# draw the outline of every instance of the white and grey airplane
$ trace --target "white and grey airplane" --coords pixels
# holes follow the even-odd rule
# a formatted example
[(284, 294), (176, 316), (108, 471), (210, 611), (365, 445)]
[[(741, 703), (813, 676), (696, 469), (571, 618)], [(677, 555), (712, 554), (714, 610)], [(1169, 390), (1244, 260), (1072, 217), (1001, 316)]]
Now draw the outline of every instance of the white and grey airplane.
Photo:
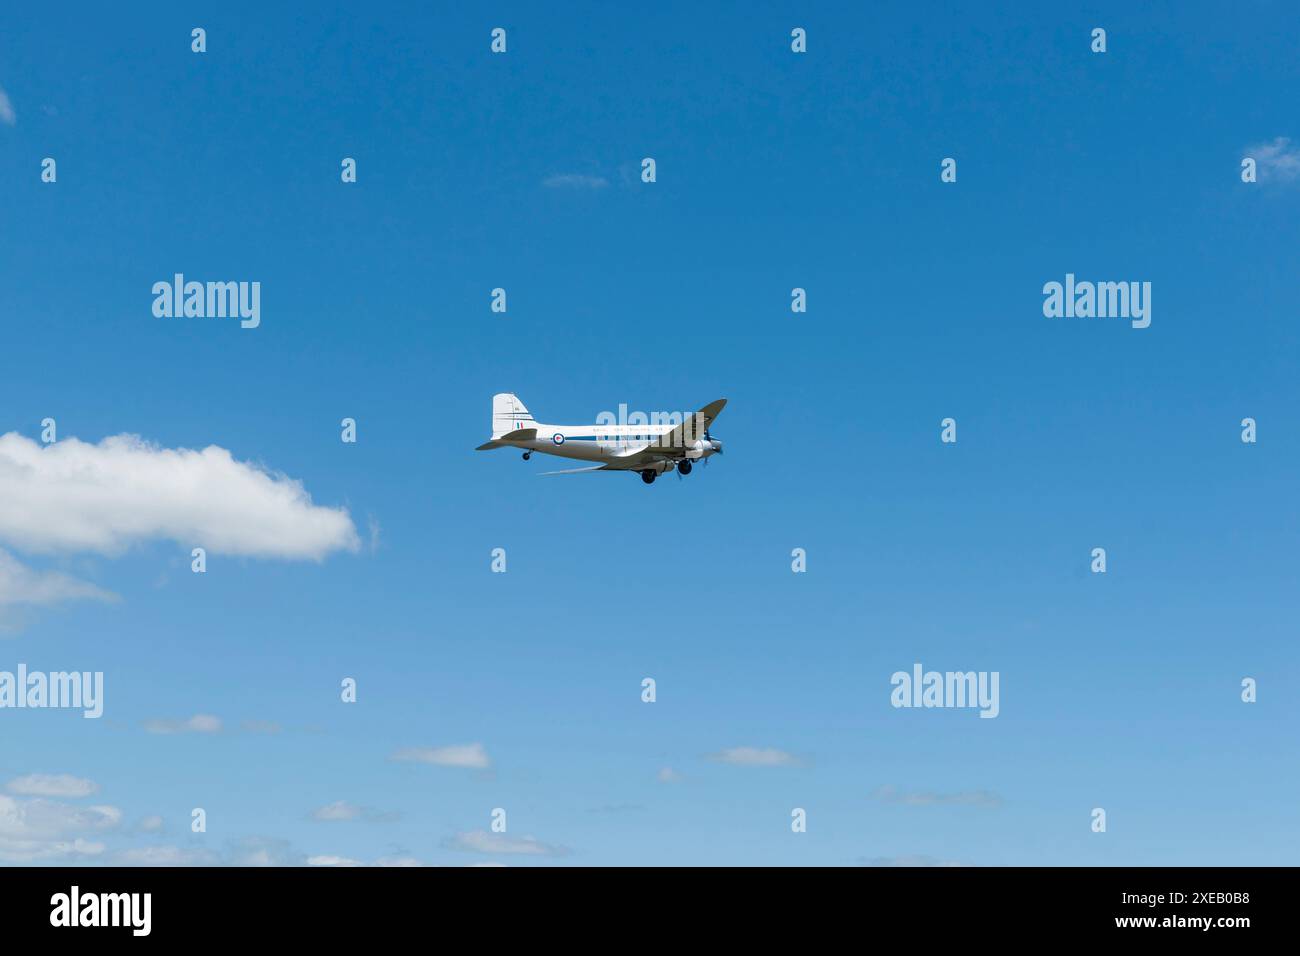
[(586, 467), (542, 473), (546, 475), (573, 474), (600, 471), (631, 471), (639, 473), (646, 484), (653, 483), (657, 476), (676, 469), (680, 475), (689, 475), (695, 462), (722, 453), (722, 442), (710, 435), (708, 429), (726, 404), (727, 399), (717, 399), (692, 415), (665, 416), (669, 421), (652, 424), (547, 425), (537, 422), (515, 394), (499, 393), (493, 396), (492, 439), (475, 449), (480, 451), (506, 447), (522, 449), (525, 461), (535, 452), (600, 463)]

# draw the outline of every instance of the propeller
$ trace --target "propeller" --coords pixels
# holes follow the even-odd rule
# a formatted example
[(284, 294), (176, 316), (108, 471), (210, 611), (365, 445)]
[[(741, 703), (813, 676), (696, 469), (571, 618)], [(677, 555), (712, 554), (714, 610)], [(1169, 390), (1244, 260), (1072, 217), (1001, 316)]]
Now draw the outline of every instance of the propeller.
[[(721, 442), (713, 439), (706, 428), (704, 435), (704, 439), (712, 445), (716, 442), (713, 449), (715, 455), (720, 455), (723, 453), (723, 446)], [(711, 456), (710, 456), (706, 456), (704, 460), (706, 467)]]

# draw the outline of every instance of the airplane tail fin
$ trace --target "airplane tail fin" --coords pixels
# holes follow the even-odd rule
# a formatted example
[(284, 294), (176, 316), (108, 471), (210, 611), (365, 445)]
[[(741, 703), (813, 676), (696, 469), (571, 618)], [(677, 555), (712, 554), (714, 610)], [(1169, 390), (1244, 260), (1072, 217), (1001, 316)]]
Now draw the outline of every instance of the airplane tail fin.
[(509, 432), (528, 427), (535, 427), (537, 423), (519, 398), (514, 393), (499, 393), (493, 396), (492, 438), (496, 439)]

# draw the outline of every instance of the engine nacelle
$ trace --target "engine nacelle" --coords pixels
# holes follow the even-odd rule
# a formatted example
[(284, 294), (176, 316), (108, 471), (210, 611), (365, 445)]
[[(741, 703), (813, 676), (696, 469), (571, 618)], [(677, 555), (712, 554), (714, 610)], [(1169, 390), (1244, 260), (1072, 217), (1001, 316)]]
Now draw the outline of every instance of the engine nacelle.
[(670, 460), (663, 460), (651, 464), (640, 470), (649, 470), (658, 475), (666, 473), (675, 469), (675, 463)]

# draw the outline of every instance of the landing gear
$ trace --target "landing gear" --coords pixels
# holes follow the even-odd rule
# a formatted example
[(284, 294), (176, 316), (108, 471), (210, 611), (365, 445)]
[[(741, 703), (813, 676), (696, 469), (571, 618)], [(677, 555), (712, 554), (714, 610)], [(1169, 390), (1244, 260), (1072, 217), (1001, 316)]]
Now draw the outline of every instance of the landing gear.
[(641, 472), (641, 477), (644, 483), (651, 484), (656, 480), (656, 473), (653, 471), (648, 469)]
[(690, 460), (682, 460), (678, 466), (678, 472), (683, 476), (688, 475), (692, 472), (693, 465)]
[(528, 461), (531, 457), (532, 451), (525, 451), (522, 456), (523, 460)]

